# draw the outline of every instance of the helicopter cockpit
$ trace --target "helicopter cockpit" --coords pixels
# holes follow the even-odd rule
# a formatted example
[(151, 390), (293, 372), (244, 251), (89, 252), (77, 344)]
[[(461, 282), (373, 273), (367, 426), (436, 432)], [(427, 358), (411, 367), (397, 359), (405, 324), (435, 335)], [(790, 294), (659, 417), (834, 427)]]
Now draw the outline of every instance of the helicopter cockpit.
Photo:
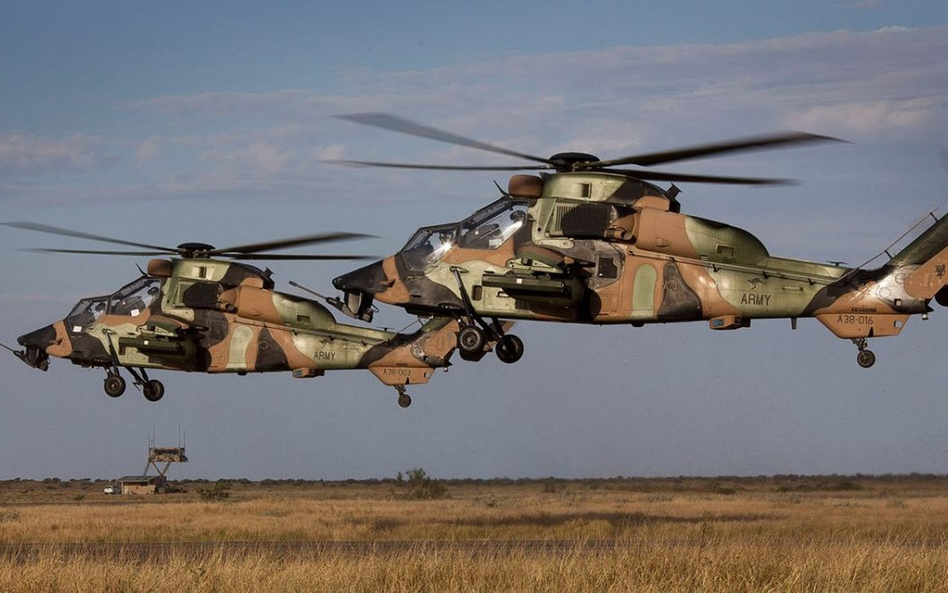
[(419, 273), (439, 261), (456, 242), (457, 232), (457, 223), (419, 228), (400, 252), (408, 269)]
[(136, 317), (149, 308), (156, 299), (160, 297), (160, 292), (162, 280), (158, 278), (146, 277), (141, 277), (115, 292), (111, 297), (109, 303), (108, 313), (114, 315), (125, 315)]
[(528, 202), (524, 200), (514, 200), (503, 198), (479, 210), (460, 223), (461, 231), (459, 242), (460, 248), (477, 249), (497, 249), (515, 233), (526, 226)]
[(80, 300), (65, 319), (67, 329), (73, 333), (79, 333), (93, 324), (104, 314), (117, 315), (138, 316), (151, 306), (160, 296), (162, 279), (143, 276), (126, 285), (110, 295), (91, 297)]
[(80, 300), (65, 319), (66, 328), (73, 333), (80, 333), (86, 328), (91, 327), (93, 323), (106, 313), (108, 305), (109, 296), (101, 296), (99, 297), (93, 297)]
[(502, 198), (477, 211), (461, 222), (419, 228), (400, 252), (408, 269), (415, 272), (420, 272), (439, 261), (454, 245), (466, 249), (497, 249), (518, 231), (526, 227), (528, 201)]

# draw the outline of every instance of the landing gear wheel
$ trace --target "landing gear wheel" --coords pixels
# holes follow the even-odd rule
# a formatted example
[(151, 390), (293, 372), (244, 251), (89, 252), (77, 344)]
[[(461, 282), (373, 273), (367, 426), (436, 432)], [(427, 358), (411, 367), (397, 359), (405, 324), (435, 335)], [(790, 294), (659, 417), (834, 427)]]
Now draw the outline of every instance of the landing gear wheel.
[(398, 394), (398, 403), (400, 407), (405, 408), (409, 407), (411, 404), (411, 398), (406, 392), (404, 385), (396, 385), (394, 386)]
[(111, 374), (107, 376), (104, 382), (104, 390), (107, 395), (114, 398), (121, 396), (125, 392), (126, 386), (126, 381), (119, 375)]
[(524, 351), (524, 345), (521, 339), (515, 335), (505, 334), (499, 341), (496, 346), (496, 354), (498, 359), (505, 363), (511, 364), (517, 362), (522, 358)]
[(471, 354), (477, 353), (483, 350), (486, 343), (486, 336), (484, 331), (475, 326), (466, 326), (460, 330), (457, 336), (458, 347), (464, 352)]
[(860, 350), (857, 356), (857, 362), (861, 368), (870, 368), (875, 364), (876, 358), (875, 354), (869, 350)]
[(148, 401), (155, 402), (159, 401), (163, 397), (165, 390), (163, 383), (157, 380), (148, 380), (142, 387), (142, 392), (144, 396)]

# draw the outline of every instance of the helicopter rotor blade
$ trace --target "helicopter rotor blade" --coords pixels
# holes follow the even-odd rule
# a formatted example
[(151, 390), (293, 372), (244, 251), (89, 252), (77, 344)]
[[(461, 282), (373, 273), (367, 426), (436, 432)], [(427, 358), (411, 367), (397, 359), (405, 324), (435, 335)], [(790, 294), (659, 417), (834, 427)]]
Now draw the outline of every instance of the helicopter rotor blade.
[(647, 170), (613, 169), (596, 169), (606, 173), (615, 173), (642, 180), (656, 181), (689, 182), (715, 184), (748, 185), (795, 185), (798, 181), (791, 179), (744, 177), (718, 176), (695, 174), (688, 174)]
[(485, 171), (507, 171), (540, 170), (551, 169), (554, 167), (541, 165), (535, 166), (470, 166), (439, 165), (404, 163), (397, 163), (373, 161), (341, 160), (325, 160), (326, 163), (360, 166), (393, 168), (435, 170), (462, 170)]
[(344, 232), (334, 232), (307, 236), (249, 244), (242, 245), (226, 248), (209, 250), (204, 253), (210, 256), (228, 256), (232, 254), (248, 254), (313, 244), (336, 242), (367, 238), (376, 238), (376, 236), (358, 233)]
[(549, 159), (510, 150), (424, 125), (391, 114), (371, 112), (339, 115), (333, 117), (353, 122), (415, 136), (500, 154), (552, 165)]
[(25, 248), (18, 251), (38, 253), (56, 253), (79, 254), (109, 255), (132, 256), (149, 256), (176, 255), (178, 252), (170, 251), (146, 252), (99, 250), (54, 249), (46, 248)]
[(81, 232), (63, 228), (43, 224), (28, 222), (4, 222), (3, 225), (22, 229), (80, 238), (90, 240), (161, 251), (164, 253), (179, 253), (179, 249), (152, 245)]
[(236, 260), (266, 260), (281, 261), (304, 260), (329, 261), (336, 260), (373, 260), (378, 258), (374, 256), (360, 255), (320, 255), (298, 254), (277, 254), (255, 253), (238, 253), (232, 254), (227, 253), (218, 255), (221, 257)]
[(649, 166), (653, 165), (731, 153), (782, 147), (788, 147), (801, 144), (821, 142), (847, 142), (838, 138), (801, 132), (786, 132), (774, 134), (750, 137), (728, 141), (694, 146), (667, 151), (648, 153), (595, 162), (583, 163), (582, 168), (597, 169), (619, 165), (630, 165)]

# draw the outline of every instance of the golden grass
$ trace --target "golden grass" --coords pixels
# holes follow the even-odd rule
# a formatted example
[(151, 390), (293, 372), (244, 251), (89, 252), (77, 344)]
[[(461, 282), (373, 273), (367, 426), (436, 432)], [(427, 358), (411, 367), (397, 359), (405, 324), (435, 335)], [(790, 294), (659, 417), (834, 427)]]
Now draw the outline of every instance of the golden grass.
[(683, 547), (652, 542), (611, 553), (571, 553), (552, 555), (513, 552), (500, 555), (480, 555), (423, 551), (354, 557), (338, 554), (309, 559), (283, 559), (264, 554), (226, 559), (218, 554), (198, 561), (175, 557), (165, 562), (132, 563), (119, 560), (61, 560), (53, 552), (25, 565), (0, 560), (0, 591), (116, 590), (185, 591), (332, 590), (443, 591), (473, 590), (702, 591), (944, 591), (948, 578), (948, 553), (945, 549), (921, 550), (894, 542), (878, 544), (804, 545), (762, 541), (746, 545), (711, 538), (702, 546)]
[(553, 488), (540, 484), (449, 484), (450, 499), (431, 501), (393, 500), (391, 485), (335, 487), (325, 485), (291, 488), (237, 487), (231, 501), (207, 504), (179, 494), (152, 498), (148, 504), (54, 504), (39, 506), (0, 504), (0, 544), (28, 543), (189, 541), (452, 540), (618, 540), (615, 550), (536, 551), (527, 549), (473, 551), (424, 547), (392, 553), (341, 554), (212, 553), (199, 558), (176, 554), (169, 559), (91, 559), (45, 550), (36, 557), (0, 557), (0, 591), (93, 590), (207, 591), (296, 590), (557, 590), (948, 591), (948, 483), (943, 480), (862, 480), (855, 486), (837, 490), (786, 485), (786, 481), (734, 480), (727, 483), (656, 481), (646, 488), (610, 483), (569, 482)]

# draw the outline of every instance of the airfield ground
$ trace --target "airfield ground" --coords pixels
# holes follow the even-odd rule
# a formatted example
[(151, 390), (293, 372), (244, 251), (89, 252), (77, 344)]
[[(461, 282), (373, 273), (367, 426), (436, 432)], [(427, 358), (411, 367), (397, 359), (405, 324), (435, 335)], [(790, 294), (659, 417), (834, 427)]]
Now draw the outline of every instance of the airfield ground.
[(886, 477), (808, 477), (491, 481), (451, 481), (414, 488), (394, 482), (227, 481), (226, 487), (196, 482), (173, 483), (186, 492), (133, 498), (103, 494), (104, 481), (0, 481), (0, 591), (95, 590), (203, 591), (312, 590), (599, 590), (948, 591), (948, 477), (915, 475)]

